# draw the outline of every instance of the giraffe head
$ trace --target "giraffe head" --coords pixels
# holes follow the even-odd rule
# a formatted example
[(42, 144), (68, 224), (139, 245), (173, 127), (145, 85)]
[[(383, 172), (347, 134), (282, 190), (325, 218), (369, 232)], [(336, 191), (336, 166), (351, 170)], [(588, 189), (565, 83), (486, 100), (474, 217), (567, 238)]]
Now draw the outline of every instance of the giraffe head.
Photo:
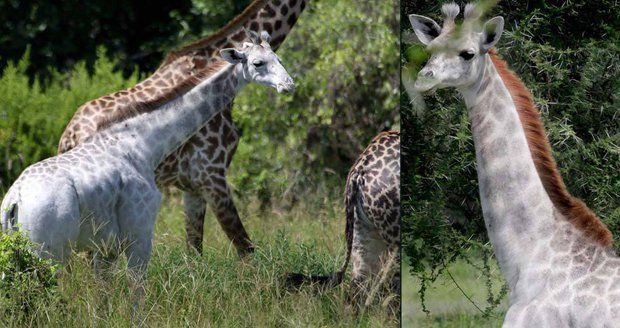
[(242, 78), (249, 82), (254, 82), (275, 88), (280, 93), (294, 92), (294, 82), (283, 66), (279, 58), (270, 47), (270, 37), (268, 33), (263, 31), (260, 35), (253, 31), (246, 31), (251, 42), (244, 43), (240, 49), (228, 48), (220, 50), (220, 54), (225, 60), (234, 65), (241, 65), (242, 73)]
[(413, 14), (409, 16), (414, 31), (420, 42), (427, 46), (427, 51), (430, 55), (428, 62), (419, 72), (414, 87), (421, 92), (448, 87), (462, 88), (471, 85), (480, 79), (485, 66), (485, 58), (487, 53), (498, 41), (503, 30), (504, 22), (503, 18), (498, 16), (488, 20), (481, 26), (479, 19), (482, 10), (474, 4), (468, 4), (465, 8), (463, 23), (458, 25), (454, 21), (460, 10), (459, 6), (453, 2), (442, 6), (442, 12), (445, 18), (443, 27), (439, 26), (435, 21), (427, 17)]

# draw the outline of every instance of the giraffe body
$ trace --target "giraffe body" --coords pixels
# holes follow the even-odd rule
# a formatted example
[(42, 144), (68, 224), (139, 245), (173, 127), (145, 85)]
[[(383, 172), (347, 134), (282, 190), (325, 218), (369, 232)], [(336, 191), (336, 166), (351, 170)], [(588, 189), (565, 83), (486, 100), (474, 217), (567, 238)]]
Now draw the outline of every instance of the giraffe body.
[(509, 288), (509, 308), (504, 321), (504, 327), (616, 327), (620, 314), (620, 261), (611, 248), (611, 234), (598, 218), (580, 201), (569, 194), (558, 172), (538, 113), (529, 92), (515, 74), (509, 70), (493, 49), (503, 30), (503, 19), (499, 17), (492, 18), (479, 28), (478, 21), (480, 13), (474, 5), (468, 4), (465, 9), (465, 19), (460, 29), (455, 29), (454, 18), (460, 13), (457, 4), (447, 4), (442, 9), (446, 19), (442, 28), (429, 18), (411, 14), (410, 19), (420, 41), (426, 45), (432, 56), (419, 74), (415, 86), (421, 92), (437, 88), (454, 87), (462, 95), (467, 106), (474, 142), (481, 203), (486, 228), (500, 266)]
[[(131, 88), (90, 101), (80, 107), (68, 124), (59, 142), (59, 154), (67, 151), (105, 128), (108, 121), (116, 122), (124, 120), (127, 114), (139, 107), (157, 108), (157, 104), (188, 89), (187, 81), (203, 75), (204, 71), (222, 64), (218, 54), (220, 49), (240, 46), (249, 40), (241, 28), (260, 29), (271, 34), (271, 49), (277, 50), (305, 8), (308, 0), (291, 0), (275, 1), (255, 0), (245, 11), (226, 26), (211, 36), (170, 53), (162, 65), (153, 75)], [(158, 186), (175, 186), (183, 191), (188, 246), (201, 252), (206, 208), (208, 204), (226, 234), (233, 243), (241, 256), (253, 251), (253, 246), (238, 214), (226, 177), (227, 171), (237, 146), (239, 137), (231, 115), (231, 104), (227, 105), (189, 139), (160, 163), (155, 172)]]
[(220, 110), (230, 104), (239, 88), (249, 81), (273, 87), (282, 92), (294, 90), (293, 81), (267, 43), (268, 35), (259, 36), (250, 31), (254, 43), (245, 44), (242, 49), (223, 49), (220, 54), (229, 62), (209, 78), (196, 83), (195, 87), (153, 111), (139, 113), (102, 131), (67, 152), (29, 166), (9, 189), (2, 203), (3, 212), (0, 222), (3, 230), (24, 230), (33, 242), (41, 245), (40, 256), (64, 262), (72, 250), (96, 252), (95, 260), (116, 258), (122, 250), (126, 253), (131, 274), (141, 281), (150, 257), (152, 233), (161, 198), (155, 179), (154, 170), (164, 158), (181, 145)]
[[(358, 158), (348, 174), (345, 191), (345, 200), (346, 222), (345, 236), (347, 243), (347, 254), (341, 270), (329, 276), (306, 276), (299, 274), (291, 274), (288, 278), (288, 282), (293, 285), (299, 285), (305, 282), (312, 282), (329, 285), (336, 285), (342, 282), (344, 275), (351, 259), (353, 285), (350, 293), (353, 303), (361, 304), (373, 286), (371, 282), (377, 283), (383, 270), (388, 276), (390, 268), (386, 266), (391, 259), (393, 267), (399, 267), (400, 254), (400, 146), (399, 131), (388, 131), (376, 136)], [(400, 279), (398, 271), (389, 284), (395, 294), (400, 296)], [(398, 309), (399, 305), (394, 304), (394, 309)]]
[[(360, 283), (379, 274), (382, 268), (382, 262), (387, 260), (387, 256), (393, 254), (398, 256), (400, 244), (400, 141), (399, 132), (391, 131), (378, 134), (359, 157), (349, 172), (345, 194), (345, 203), (347, 215), (347, 224), (352, 226), (351, 257), (353, 267), (352, 276), (354, 283)], [(351, 236), (346, 236), (349, 241)]]

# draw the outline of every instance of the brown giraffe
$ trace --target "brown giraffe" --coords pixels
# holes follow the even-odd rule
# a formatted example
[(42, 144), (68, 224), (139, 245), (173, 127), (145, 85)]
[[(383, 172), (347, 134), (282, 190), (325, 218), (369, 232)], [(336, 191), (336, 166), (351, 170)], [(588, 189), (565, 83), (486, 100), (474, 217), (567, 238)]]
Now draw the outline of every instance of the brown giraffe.
[[(347, 244), (347, 252), (344, 263), (339, 271), (327, 276), (307, 276), (300, 274), (292, 274), (287, 277), (287, 283), (293, 286), (298, 286), (305, 282), (317, 283), (323, 285), (334, 286), (342, 283), (350, 258), (353, 264), (352, 278), (353, 284), (350, 294), (353, 304), (359, 304), (359, 301), (367, 296), (367, 291), (372, 289), (370, 282), (379, 276), (389, 274), (390, 268), (383, 264), (389, 263), (399, 269), (400, 257), (400, 137), (398, 131), (387, 131), (376, 136), (358, 158), (348, 174), (345, 191), (345, 205), (346, 217), (345, 236)], [(400, 277), (397, 269), (390, 286), (398, 298), (400, 294)], [(393, 304), (397, 310), (399, 305)]]
[[(59, 142), (58, 153), (64, 153), (115, 122), (122, 121), (136, 111), (152, 109), (189, 90), (195, 83), (195, 78), (206, 79), (215, 68), (225, 64), (218, 54), (221, 49), (238, 47), (249, 41), (243, 28), (266, 31), (271, 35), (271, 46), (274, 51), (281, 45), (307, 4), (308, 0), (255, 0), (239, 15), (228, 24), (212, 35), (169, 53), (163, 63), (154, 74), (131, 88), (104, 96), (86, 103), (79, 108), (67, 126)], [(163, 161), (156, 169), (157, 184), (161, 186), (175, 186), (183, 191), (188, 246), (193, 247), (201, 254), (205, 213), (208, 202), (228, 237), (232, 241), (241, 256), (253, 251), (253, 245), (239, 217), (226, 177), (228, 167), (236, 150), (239, 138), (231, 114), (231, 105), (225, 109), (211, 120), (196, 134)]]

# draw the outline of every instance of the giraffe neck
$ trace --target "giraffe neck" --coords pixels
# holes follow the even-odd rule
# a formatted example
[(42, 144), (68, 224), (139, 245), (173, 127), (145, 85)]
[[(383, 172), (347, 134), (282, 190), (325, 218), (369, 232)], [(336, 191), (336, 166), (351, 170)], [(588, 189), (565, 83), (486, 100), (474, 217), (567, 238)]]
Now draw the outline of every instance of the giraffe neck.
[(558, 227), (554, 218), (557, 214), (537, 172), (515, 104), (509, 92), (487, 54), (482, 69), (482, 78), (472, 85), (460, 90), (464, 98), (468, 109), (476, 153), (477, 170), (482, 209), (486, 227), (501, 269), (513, 291), (519, 277), (533, 261), (533, 250), (537, 247), (545, 244)]
[(278, 49), (297, 21), (300, 15), (311, 0), (285, 0), (283, 1), (270, 1), (270, 4), (263, 9), (259, 14), (246, 25), (250, 29), (267, 31), (271, 35), (272, 39), (270, 43), (274, 51)]
[(244, 42), (250, 42), (242, 27), (258, 32), (265, 31), (269, 33), (271, 37), (270, 45), (274, 51), (279, 48), (305, 8), (309, 0), (292, 0), (276, 1), (254, 0), (240, 15), (236, 17), (228, 24), (210, 36), (191, 43), (175, 51), (170, 52), (164, 62), (164, 66), (173, 63), (178, 64), (182, 63), (185, 56), (200, 65), (204, 60), (208, 64), (216, 60), (218, 51), (224, 48), (238, 47)]
[(118, 136), (119, 141), (117, 149), (125, 152), (129, 151), (142, 162), (148, 163), (151, 173), (164, 159), (168, 155), (183, 144), (207, 122), (220, 111), (228, 107), (227, 105), (232, 101), (237, 91), (246, 83), (243, 77), (242, 64), (237, 65), (228, 65), (190, 90), (167, 103), (152, 111), (141, 114), (114, 125), (109, 129), (105, 131), (106, 135)]

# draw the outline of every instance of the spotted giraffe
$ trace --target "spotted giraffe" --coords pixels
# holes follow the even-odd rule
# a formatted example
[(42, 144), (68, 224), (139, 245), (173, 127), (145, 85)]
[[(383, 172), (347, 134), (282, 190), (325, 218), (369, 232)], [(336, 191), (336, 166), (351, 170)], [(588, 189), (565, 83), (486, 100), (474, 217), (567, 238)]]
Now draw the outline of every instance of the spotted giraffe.
[(486, 228), (501, 270), (509, 286), (509, 307), (503, 323), (503, 327), (618, 327), (620, 320), (620, 259), (613, 250), (613, 236), (602, 221), (581, 201), (570, 194), (560, 175), (539, 113), (529, 90), (498, 54), (494, 47), (503, 32), (504, 20), (499, 16), (481, 23), (482, 10), (475, 4), (466, 5), (462, 26), (456, 27), (455, 20), (461, 8), (452, 2), (441, 7), (445, 18), (443, 28), (426, 16), (410, 15), (410, 20), (419, 39), (427, 48), (431, 56), (419, 73), (414, 87), (421, 92), (448, 87), (455, 87), (463, 97), (469, 114), (476, 155), (476, 164), (482, 210)]
[[(191, 88), (191, 81), (197, 77), (208, 78), (207, 72), (223, 63), (218, 54), (221, 49), (238, 47), (249, 41), (243, 28), (255, 31), (267, 31), (271, 36), (271, 48), (275, 51), (282, 43), (306, 6), (309, 0), (255, 0), (238, 16), (214, 34), (170, 53), (154, 74), (131, 88), (104, 96), (86, 103), (79, 108), (65, 129), (59, 142), (58, 154), (66, 152), (111, 124), (122, 120), (143, 108), (154, 108)], [(175, 186), (182, 190), (186, 220), (187, 245), (201, 253), (206, 208), (208, 203), (220, 225), (241, 256), (253, 251), (253, 245), (239, 217), (226, 177), (227, 171), (237, 147), (239, 136), (232, 120), (231, 103), (186, 142), (165, 159), (156, 169), (157, 184), (161, 186)]]
[[(372, 288), (370, 282), (383, 272), (388, 273), (390, 269), (384, 265), (391, 260), (394, 267), (399, 268), (400, 258), (400, 136), (398, 131), (387, 131), (376, 136), (358, 158), (348, 174), (345, 190), (345, 208), (346, 216), (345, 235), (347, 250), (345, 260), (340, 270), (328, 276), (307, 276), (300, 274), (290, 274), (287, 278), (288, 285), (297, 286), (307, 282), (331, 286), (342, 283), (350, 259), (353, 265), (352, 274), (353, 283), (350, 295), (352, 303), (359, 304)], [(396, 296), (400, 295), (400, 273), (396, 271), (390, 285)]]

